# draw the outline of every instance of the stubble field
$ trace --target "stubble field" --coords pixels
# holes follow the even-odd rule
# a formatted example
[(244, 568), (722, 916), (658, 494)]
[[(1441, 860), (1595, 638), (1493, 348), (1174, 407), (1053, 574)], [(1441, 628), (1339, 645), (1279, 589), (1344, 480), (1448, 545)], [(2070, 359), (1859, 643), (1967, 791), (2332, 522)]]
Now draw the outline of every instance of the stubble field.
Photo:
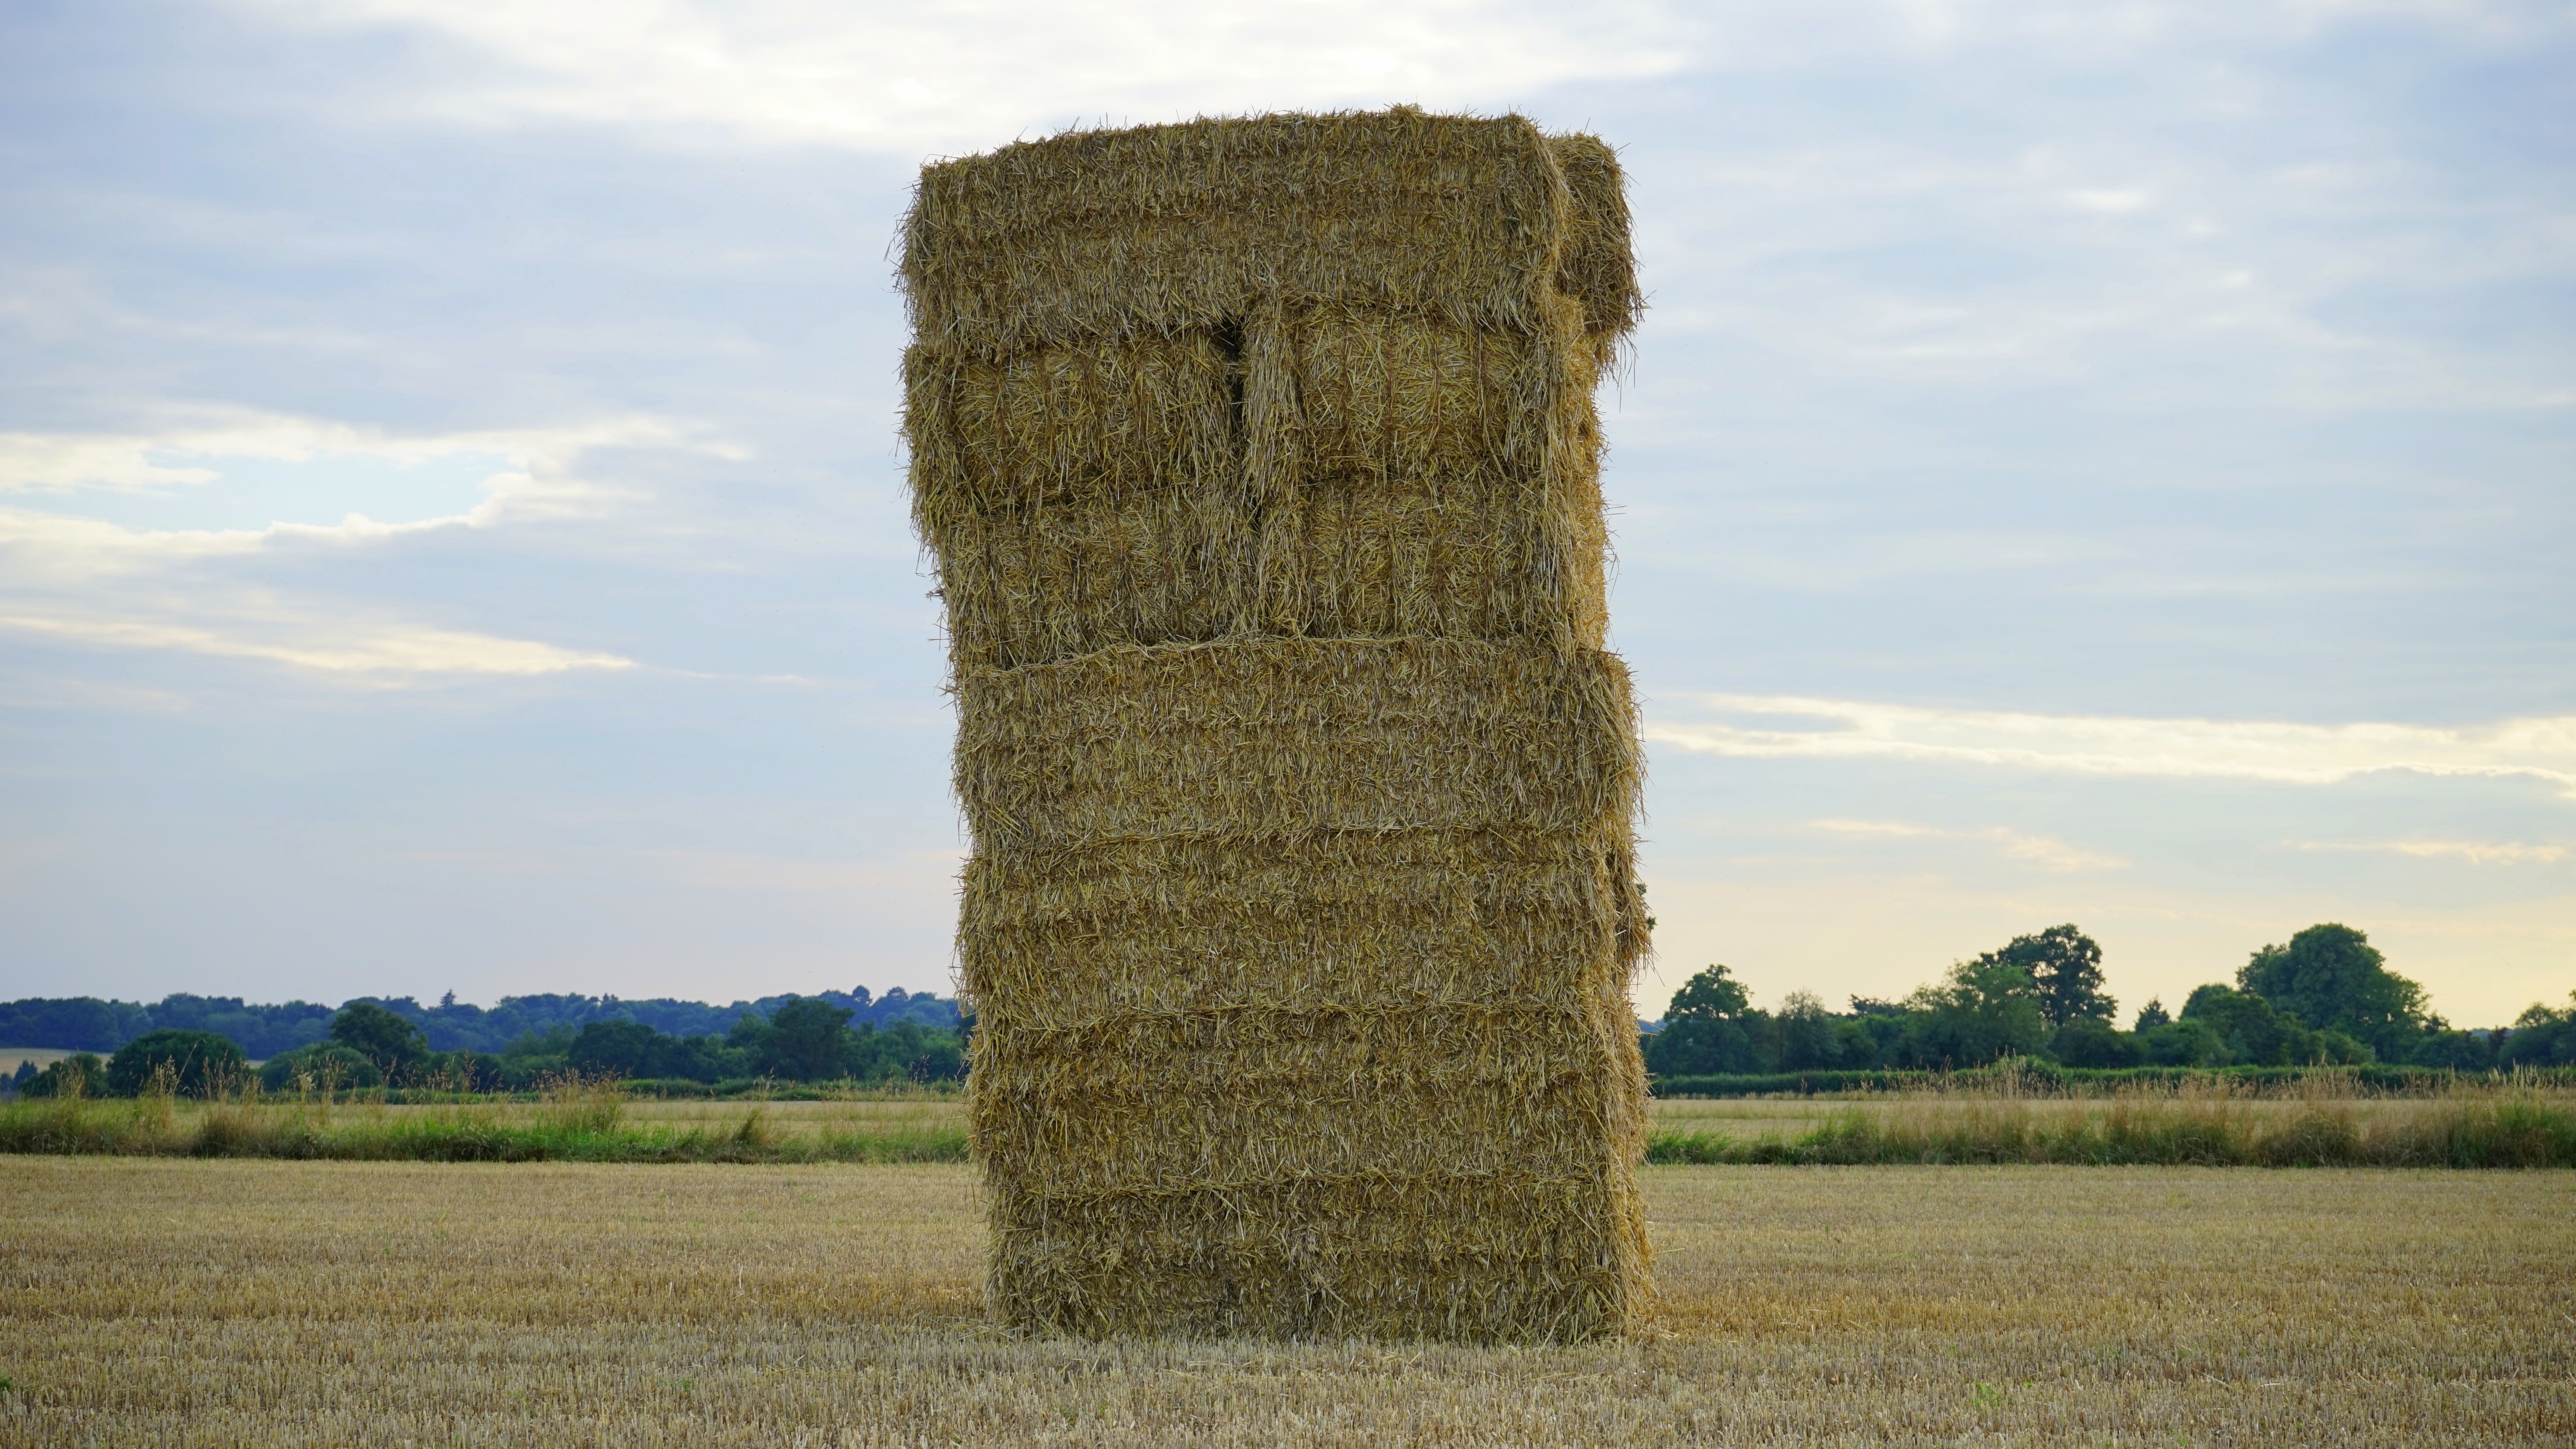
[(0, 1442), (32, 1444), (813, 1445), (939, 1444), (2523, 1444), (2576, 1442), (2576, 1173), (2056, 1168), (1647, 1168), (1661, 1305), (1650, 1330), (1628, 1341), (1569, 1348), (1017, 1341), (981, 1326), (976, 1298), (979, 1222), (971, 1169), (948, 1166), (475, 1165), (23, 1157), (0, 1160), (0, 1279), (9, 1318), (0, 1350)]

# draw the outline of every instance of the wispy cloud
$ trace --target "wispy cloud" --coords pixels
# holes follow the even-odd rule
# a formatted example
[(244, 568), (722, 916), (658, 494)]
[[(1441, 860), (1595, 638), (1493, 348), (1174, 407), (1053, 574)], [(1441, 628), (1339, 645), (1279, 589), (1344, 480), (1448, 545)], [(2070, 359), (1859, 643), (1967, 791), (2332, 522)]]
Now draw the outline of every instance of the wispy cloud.
[(2002, 827), (1956, 829), (1901, 822), (1837, 819), (1811, 821), (1812, 828), (1843, 835), (1968, 841), (1989, 843), (2000, 848), (2003, 855), (2033, 863), (2051, 871), (2062, 872), (2126, 868), (2128, 861), (2080, 848), (2053, 837), (2027, 834)]
[(1647, 0), (1575, 11), (1489, 0), (1316, 0), (1293, 5), (1215, 6), (1163, 0), (1098, 3), (849, 6), (800, 0), (633, 5), (607, 0), (536, 0), (503, 6), (460, 0), (237, 0), (237, 8), (314, 26), (396, 26), (432, 30), (503, 62), (410, 94), (402, 103), (418, 112), (475, 125), (537, 120), (714, 129), (754, 141), (919, 151), (992, 144), (1025, 127), (1097, 115), (1105, 97), (1141, 122), (1255, 107), (1321, 107), (1409, 99), (1445, 106), (1476, 105), (1570, 80), (1669, 74), (1687, 61), (1679, 40), (1698, 28), (1685, 8)]
[(2374, 842), (2300, 842), (2298, 848), (2309, 851), (2344, 852), (2387, 852), (2422, 858), (2457, 858), (2473, 865), (2552, 864), (2576, 854), (2576, 848), (2555, 844), (2446, 840), (2395, 840)]
[(2513, 719), (2487, 726), (2452, 728), (2389, 724), (2312, 725), (2292, 722), (2037, 715), (1793, 697), (1702, 695), (1687, 698), (1702, 719), (1658, 719), (1645, 730), (1649, 739), (1694, 752), (1746, 758), (1893, 759), (2114, 775), (2257, 779), (2302, 784), (2330, 784), (2373, 772), (2400, 771), (2439, 776), (2522, 777), (2554, 782), (2576, 798), (2576, 716)]
[(284, 618), (262, 621), (234, 620), (221, 629), (156, 620), (0, 614), (0, 630), (91, 646), (172, 651), (263, 660), (325, 673), (379, 676), (453, 674), (530, 676), (577, 670), (620, 670), (636, 667), (634, 661), (613, 654), (566, 649), (536, 641), (433, 628), (399, 621), (366, 622)]

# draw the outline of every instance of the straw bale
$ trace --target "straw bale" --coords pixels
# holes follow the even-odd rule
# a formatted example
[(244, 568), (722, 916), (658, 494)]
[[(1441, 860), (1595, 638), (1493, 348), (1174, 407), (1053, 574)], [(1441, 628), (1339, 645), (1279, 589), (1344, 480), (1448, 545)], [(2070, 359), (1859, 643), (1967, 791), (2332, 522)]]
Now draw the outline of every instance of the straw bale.
[(1004, 667), (1059, 659), (1118, 645), (1211, 640), (1245, 627), (1285, 636), (1543, 638), (1597, 648), (1606, 626), (1593, 366), (1571, 306), (1558, 305), (1554, 333), (1540, 337), (1464, 330), (1432, 316), (1341, 306), (1261, 310), (1233, 334), (1124, 341), (1096, 351), (1054, 347), (993, 363), (916, 346), (907, 364), (917, 518), (939, 563), (958, 663)]
[(1300, 1337), (1376, 1336), (1399, 1324), (1418, 1335), (1466, 1340), (1572, 1340), (1616, 1329), (1646, 1290), (1644, 1260), (1619, 1248), (1642, 1237), (1642, 1215), (1631, 1179), (1619, 1173), (1551, 1177), (1516, 1173), (1449, 1173), (1430, 1178), (1371, 1175), (1180, 1186), (1166, 1193), (1081, 1196), (996, 1195), (994, 1297), (1011, 1327), (1105, 1335), (1149, 1323), (1192, 1334), (1264, 1333)]
[(1551, 136), (1548, 142), (1568, 186), (1572, 202), (1556, 285), (1562, 294), (1582, 301), (1586, 331), (1600, 349), (1597, 360), (1607, 361), (1609, 346), (1632, 331), (1645, 307), (1636, 279), (1631, 238), (1631, 218), (1624, 193), (1624, 179), (1613, 149), (1598, 138), (1580, 133)]
[(1205, 119), (1181, 125), (1076, 132), (924, 168), (906, 224), (903, 269), (917, 339), (983, 355), (1222, 327), (1267, 303), (1350, 302), (1438, 313), (1466, 327), (1538, 331), (1537, 299), (1554, 294), (1577, 200), (1549, 140), (1523, 117), (1452, 118), (1401, 108), (1383, 113)]
[(1319, 833), (1285, 838), (1166, 838), (981, 851), (966, 867), (960, 933), (961, 963), (988, 1009), (1048, 1032), (1154, 1012), (1319, 1011), (1366, 1000), (1405, 1003), (1439, 1000), (1477, 1009), (1505, 1002), (1545, 1010), (1585, 1007), (1604, 980), (1622, 988), (1642, 944), (1625, 821), (1568, 834), (1457, 830)]
[(1570, 1338), (1619, 1329), (1646, 1295), (1646, 1245), (1632, 1177), (1643, 1146), (1643, 1078), (1625, 986), (1646, 942), (1632, 856), (1640, 767), (1630, 681), (1603, 642), (1605, 555), (1594, 388), (1639, 308), (1616, 158), (1592, 137), (1545, 137), (1522, 118), (1440, 118), (1404, 107), (1387, 113), (1263, 117), (1062, 136), (926, 168), (905, 231), (904, 279), (916, 331), (904, 375), (916, 520), (941, 576), (959, 719), (955, 783), (974, 837), (959, 925), (961, 987), (978, 1008), (969, 1118), (992, 1201), (991, 1305), (1006, 1324), (1044, 1330)]
[(1632, 812), (1641, 770), (1627, 672), (1613, 655), (1483, 641), (1254, 639), (1152, 649), (1120, 647), (1041, 667), (967, 671), (958, 679), (957, 787), (978, 843), (1011, 844), (1201, 834), (1283, 835), (1446, 826), (1575, 831)]

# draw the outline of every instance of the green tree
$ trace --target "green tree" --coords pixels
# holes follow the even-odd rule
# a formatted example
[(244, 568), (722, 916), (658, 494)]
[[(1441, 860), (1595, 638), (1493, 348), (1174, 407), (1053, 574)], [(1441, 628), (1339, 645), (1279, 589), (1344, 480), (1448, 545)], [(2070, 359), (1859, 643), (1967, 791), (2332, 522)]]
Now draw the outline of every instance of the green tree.
[(1776, 1054), (1764, 1051), (1770, 1024), (1763, 1014), (1750, 1007), (1747, 992), (1723, 964), (1713, 964), (1693, 975), (1671, 999), (1662, 1028), (1643, 1039), (1646, 1068), (1660, 1077), (1765, 1072), (1776, 1066)]
[(2369, 1046), (2344, 1032), (2310, 1030), (2295, 1015), (2279, 1010), (2265, 997), (2212, 982), (2195, 989), (2184, 1006), (2181, 1024), (2202, 1023), (2222, 1042), (2231, 1061), (2251, 1065), (2283, 1065), (2346, 1064), (2371, 1061)]
[(1830, 1070), (1843, 1065), (1842, 1039), (1835, 1020), (1812, 993), (1801, 991), (1788, 994), (1775, 1018), (1778, 1047), (1778, 1071)]
[(2314, 1030), (2341, 1032), (2366, 1043), (2388, 1060), (2404, 1060), (2415, 1040), (2431, 1025), (2421, 986), (2386, 969), (2382, 953), (2370, 946), (2363, 931), (2329, 922), (2298, 932), (2286, 946), (2266, 945), (2236, 975), (2239, 990), (2259, 996)]
[(403, 1076), (424, 1064), (429, 1056), (428, 1042), (416, 1026), (393, 1012), (369, 1002), (354, 1002), (341, 1009), (331, 1021), (328, 1039), (358, 1053), (376, 1068), (386, 1082), (398, 1084)]
[(1911, 1015), (1901, 1049), (1905, 1065), (1933, 1068), (1978, 1066), (2011, 1055), (2036, 1053), (2046, 1039), (2047, 1025), (2035, 984), (2025, 967), (1988, 955), (1954, 965), (1945, 982), (1920, 988), (1906, 1002)]
[(1722, 964), (1712, 964), (1690, 977), (1671, 999), (1666, 1015), (1667, 1023), (1680, 1020), (1737, 1020), (1749, 1010), (1749, 997), (1745, 988), (1732, 978), (1729, 968)]
[(2160, 998), (2151, 998), (2149, 1002), (2141, 1009), (2133, 1026), (2135, 1032), (2144, 1033), (2167, 1024), (2173, 1019), (2161, 1004)]
[(96, 1093), (104, 1088), (106, 1068), (104, 1061), (94, 1053), (78, 1052), (51, 1063), (22, 1084), (20, 1091), (28, 1097), (78, 1098)]
[(766, 1022), (747, 1016), (735, 1025), (732, 1044), (748, 1049), (754, 1071), (793, 1080), (806, 1081), (825, 1080), (847, 1074), (858, 1038), (847, 1025), (855, 1012), (818, 999), (800, 998), (783, 1003)]
[(2499, 1056), (2500, 1064), (2531, 1067), (2576, 1066), (2576, 991), (2570, 992), (2566, 1009), (2555, 1009), (2544, 1003), (2536, 1003), (2523, 1012), (2506, 1035)]
[(2065, 1066), (2081, 1068), (2123, 1068), (2137, 1066), (2144, 1060), (2145, 1047), (2134, 1035), (2119, 1032), (2112, 1023), (2099, 1017), (2079, 1015), (2059, 1026), (2049, 1041), (2051, 1053)]
[(151, 1085), (158, 1074), (167, 1071), (172, 1090), (186, 1096), (205, 1098), (240, 1087), (249, 1076), (242, 1051), (232, 1040), (210, 1032), (164, 1029), (145, 1033), (114, 1052), (107, 1065), (107, 1090), (118, 1096), (135, 1096)]
[(1988, 965), (2008, 964), (2023, 969), (2033, 982), (2043, 1017), (2052, 1028), (2083, 1016), (2110, 1020), (2117, 1002), (2102, 993), (2101, 947), (2070, 922), (2014, 938), (2002, 948), (1982, 954), (1978, 961)]

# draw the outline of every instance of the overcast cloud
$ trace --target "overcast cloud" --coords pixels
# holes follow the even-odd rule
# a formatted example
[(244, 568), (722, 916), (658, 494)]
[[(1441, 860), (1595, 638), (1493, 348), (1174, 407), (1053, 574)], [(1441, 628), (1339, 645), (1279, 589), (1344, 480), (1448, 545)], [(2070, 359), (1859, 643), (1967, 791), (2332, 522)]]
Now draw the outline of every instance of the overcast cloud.
[(889, 241), (919, 163), (1080, 124), (1409, 101), (1594, 129), (1624, 149), (1652, 309), (1610, 407), (1618, 640), (1645, 693), (1654, 764), (1646, 862), (1662, 952), (1637, 993), (1648, 1015), (1691, 969), (1723, 959), (1764, 997), (1898, 993), (2012, 934), (2074, 919), (2103, 940), (2112, 990), (2132, 1007), (2229, 974), (2253, 948), (2327, 918), (2363, 927), (2456, 1023), (2486, 1025), (2576, 986), (2576, 585), (2576, 22), (2563, 5), (1507, 4), (828, 4), (441, 0), (38, 1), (0, 23), (0, 994), (312, 996), (577, 990), (722, 998), (833, 986), (947, 988), (957, 852), (936, 619), (903, 509)]

